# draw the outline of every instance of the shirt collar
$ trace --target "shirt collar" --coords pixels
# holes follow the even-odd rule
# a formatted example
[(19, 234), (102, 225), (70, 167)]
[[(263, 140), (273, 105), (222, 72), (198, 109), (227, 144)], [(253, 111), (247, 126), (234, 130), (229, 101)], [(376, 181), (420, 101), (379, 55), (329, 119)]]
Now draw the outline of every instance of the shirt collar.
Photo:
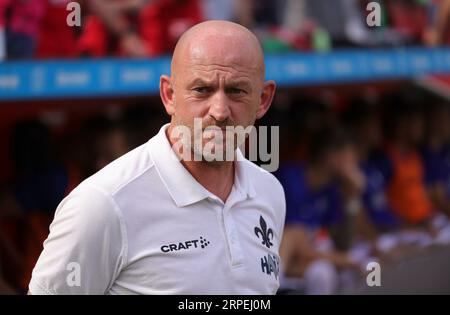
[[(149, 140), (149, 148), (150, 154), (158, 172), (170, 195), (178, 207), (186, 206), (197, 202), (207, 198), (217, 198), (197, 181), (187, 170), (179, 160), (172, 148), (166, 134), (169, 124), (165, 124), (160, 130), (156, 136)], [(240, 150), (236, 150), (237, 158), (235, 162), (235, 177), (234, 186), (239, 192), (247, 197), (254, 197), (255, 193), (254, 189), (249, 180), (249, 176), (246, 173), (245, 164), (246, 162)]]

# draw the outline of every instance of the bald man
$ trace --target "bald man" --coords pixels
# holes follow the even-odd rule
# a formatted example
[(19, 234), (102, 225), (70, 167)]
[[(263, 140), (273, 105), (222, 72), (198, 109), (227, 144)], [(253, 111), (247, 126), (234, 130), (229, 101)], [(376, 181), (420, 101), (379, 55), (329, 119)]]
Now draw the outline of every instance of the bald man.
[(285, 204), (283, 189), (275, 177), (244, 158), (238, 147), (240, 136), (233, 130), (249, 128), (268, 111), (275, 92), (275, 82), (265, 81), (263, 53), (256, 37), (244, 27), (230, 22), (208, 21), (194, 26), (181, 37), (174, 51), (171, 67), (171, 76), (162, 75), (160, 79), (160, 96), (171, 121), (146, 143), (116, 160), (80, 184), (59, 205), (42, 253), (34, 269), (29, 288), (30, 294), (275, 294), (279, 286), (280, 261), (278, 252), (284, 226)]

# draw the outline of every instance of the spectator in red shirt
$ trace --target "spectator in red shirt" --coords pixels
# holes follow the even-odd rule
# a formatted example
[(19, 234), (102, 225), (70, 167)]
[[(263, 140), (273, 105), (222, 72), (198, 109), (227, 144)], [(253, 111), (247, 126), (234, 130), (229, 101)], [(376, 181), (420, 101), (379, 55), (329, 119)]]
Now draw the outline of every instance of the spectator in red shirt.
[(432, 217), (433, 207), (426, 190), (423, 165), (421, 157), (417, 148), (424, 136), (424, 128), (421, 108), (409, 101), (404, 101), (400, 99), (394, 103), (395, 107), (390, 111), (389, 132), (390, 137), (387, 152), (393, 167), (393, 173), (388, 188), (388, 198), (390, 205), (396, 213), (403, 221), (405, 225), (409, 227), (420, 226), (426, 226), (427, 221)]
[(78, 50), (80, 54), (98, 57), (108, 55), (135, 57), (149, 57), (171, 52), (179, 36), (192, 25), (202, 21), (201, 9), (198, 0), (157, 0), (149, 2), (144, 0), (117, 0), (113, 1), (101, 0), (93, 0), (91, 8), (95, 15), (89, 17), (82, 35), (78, 44)]
[(67, 4), (72, 0), (43, 0), (45, 13), (41, 22), (38, 35), (37, 52), (37, 58), (44, 58), (67, 57), (74, 57), (76, 54), (76, 42), (74, 29), (68, 25), (66, 21), (67, 17), (70, 12), (66, 10)]
[(8, 58), (15, 59), (31, 58), (35, 56), (36, 39), (39, 30), (39, 26), (44, 13), (44, 0), (18, 0), (16, 1), (11, 1), (11, 14), (10, 19), (8, 22), (6, 38), (7, 44), (7, 52)]
[(450, 44), (450, 0), (433, 0), (428, 4), (429, 10), (429, 17), (428, 15), (429, 24), (426, 28), (423, 35), (424, 40), (425, 44), (429, 46), (446, 45)]
[(6, 58), (6, 40), (5, 36), (6, 18), (6, 10), (10, 3), (10, 0), (0, 0), (0, 61), (1, 61)]

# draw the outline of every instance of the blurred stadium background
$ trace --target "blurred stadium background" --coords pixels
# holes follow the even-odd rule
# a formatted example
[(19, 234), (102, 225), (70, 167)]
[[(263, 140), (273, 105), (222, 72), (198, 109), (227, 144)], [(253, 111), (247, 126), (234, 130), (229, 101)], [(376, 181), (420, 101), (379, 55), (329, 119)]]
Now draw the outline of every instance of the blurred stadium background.
[[(0, 293), (26, 293), (32, 269), (40, 253), (56, 206), (78, 183), (124, 153), (148, 140), (168, 120), (158, 96), (159, 74), (169, 72), (170, 54), (178, 37), (189, 27), (203, 20), (220, 19), (235, 21), (253, 30), (260, 39), (266, 54), (267, 78), (277, 80), (278, 91), (272, 108), (260, 124), (280, 126), (280, 169), (276, 173), (286, 190), (288, 211), (286, 238), (281, 253), (285, 261), (280, 293), (450, 293), (449, 260), (450, 222), (450, 1), (446, 0), (116, 0), (77, 0), (81, 7), (81, 27), (66, 25), (68, 0), (0, 0)], [(382, 268), (382, 287), (372, 288), (365, 286), (366, 262), (379, 261)], [(381, 8), (381, 26), (369, 27), (366, 22), (368, 2), (378, 2)], [(310, 234), (304, 247), (296, 245), (305, 241), (298, 228), (299, 224)]]

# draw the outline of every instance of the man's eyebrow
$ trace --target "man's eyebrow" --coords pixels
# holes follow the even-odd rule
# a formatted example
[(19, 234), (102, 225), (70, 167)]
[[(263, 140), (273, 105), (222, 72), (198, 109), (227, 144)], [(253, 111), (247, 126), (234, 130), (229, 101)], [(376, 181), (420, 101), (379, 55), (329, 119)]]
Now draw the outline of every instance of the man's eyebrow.
[[(251, 81), (246, 79), (239, 79), (235, 80), (231, 80), (225, 84), (227, 88), (234, 87), (241, 87), (249, 89), (251, 89), (252, 85)], [(213, 86), (216, 84), (213, 79), (211, 81), (200, 78), (199, 79), (198, 77), (189, 82), (188, 87), (191, 88), (197, 86)]]
[(209, 86), (213, 85), (213, 81), (208, 81), (201, 78), (196, 78), (190, 82), (189, 85), (190, 87), (197, 86)]
[(243, 79), (244, 80), (237, 80), (229, 82), (226, 85), (226, 87), (238, 87), (251, 88), (252, 86), (252, 85), (251, 81)]

